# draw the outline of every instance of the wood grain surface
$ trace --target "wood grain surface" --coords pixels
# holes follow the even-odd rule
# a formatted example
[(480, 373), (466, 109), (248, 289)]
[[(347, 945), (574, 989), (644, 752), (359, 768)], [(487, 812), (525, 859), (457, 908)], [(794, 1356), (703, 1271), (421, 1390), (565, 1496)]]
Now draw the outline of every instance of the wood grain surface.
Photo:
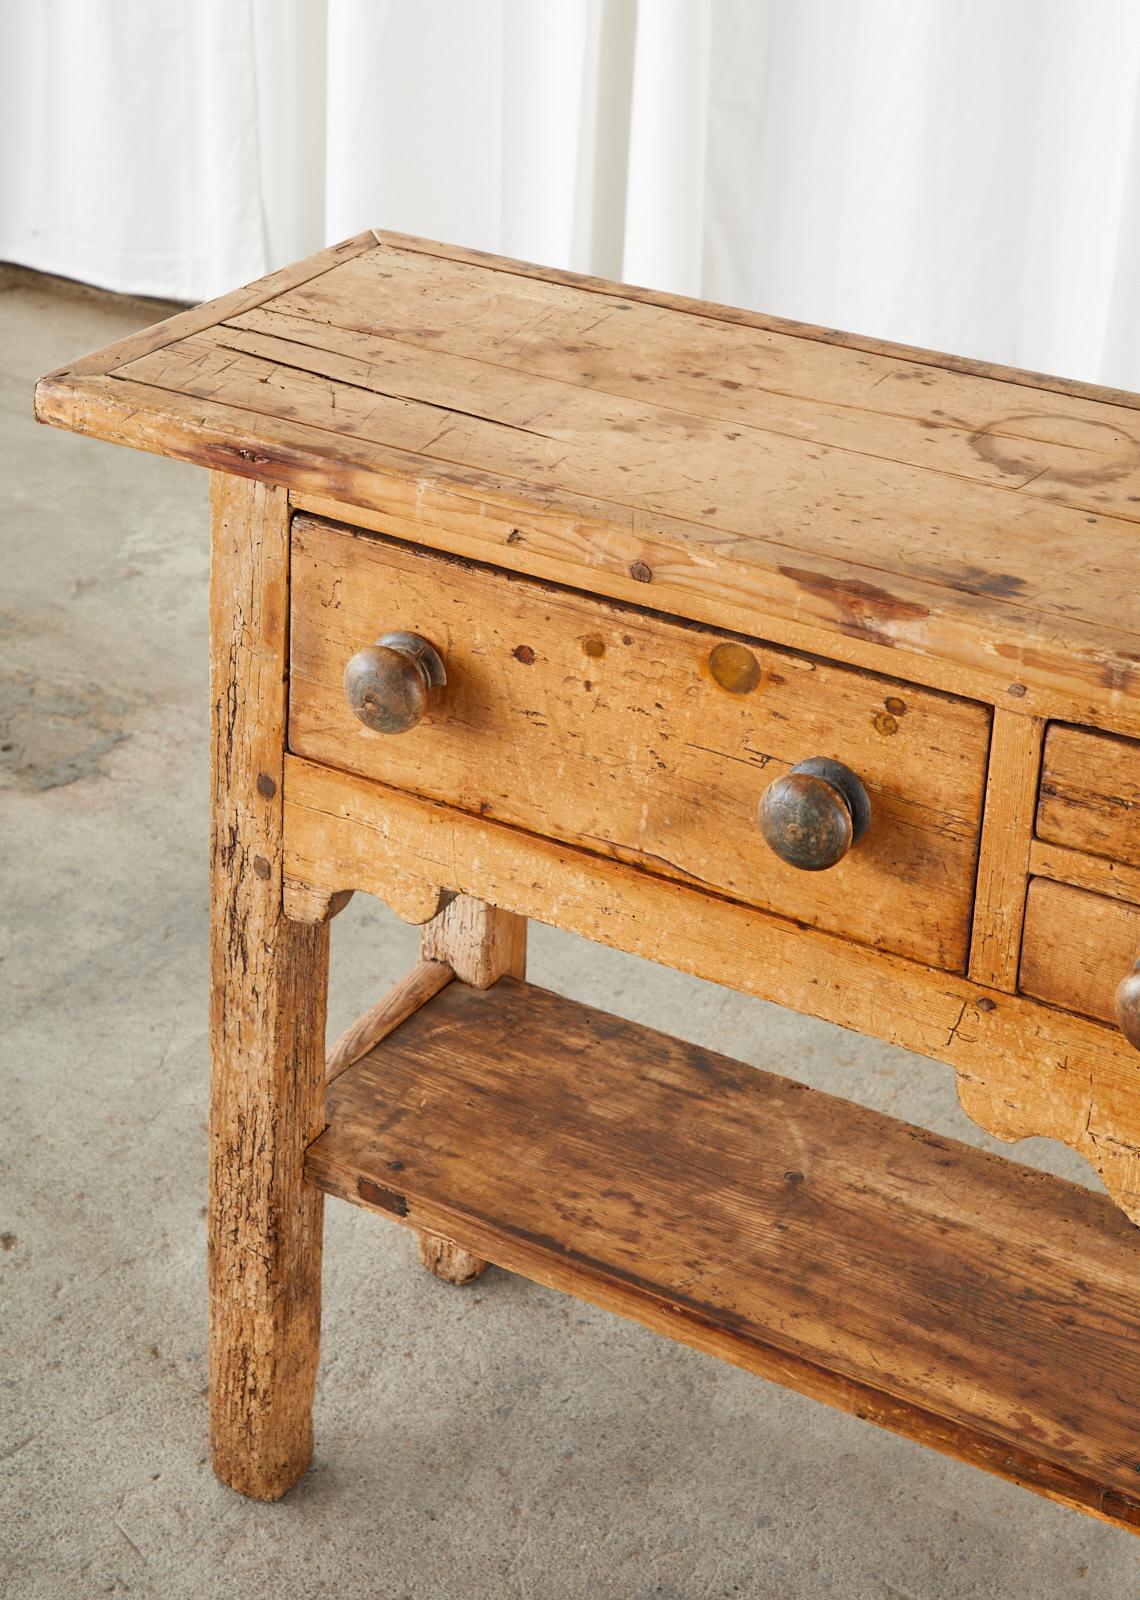
[(909, 1048), (957, 1069), (960, 1101), (974, 1120), (1003, 1140), (1042, 1134), (1066, 1142), (1090, 1160), (1121, 1207), (1140, 1222), (1140, 1080), (1134, 1052), (1116, 1029), (884, 953), (610, 860), (289, 755), (286, 760), (286, 857), (290, 874), (312, 884), (350, 884), (386, 899), (391, 878), (399, 885), (418, 873), (425, 892), (441, 885), (578, 934)]
[(1036, 831), (1044, 841), (1103, 856), (1140, 868), (1140, 742), (1108, 736), (1085, 729), (1055, 725), (1047, 730)]
[(628, 1315), (685, 1342), (1125, 1526), (1140, 1524), (1140, 1294), (1137, 1232), (1103, 1197), (507, 978), (483, 992), (454, 983), (339, 1079), (329, 1094), (329, 1126), (308, 1152), (306, 1174), (319, 1188), (422, 1229), (439, 1232), (494, 1262)]
[(1135, 726), (1140, 607), (1131, 578), (1140, 480), (1140, 418), (1126, 397), (797, 329), (762, 317), (679, 301), (415, 241), (388, 239), (295, 268), (296, 282), (176, 325), (41, 381), (36, 402), (41, 419), (375, 510), (432, 519), (483, 540), (485, 555), (526, 572), (533, 556), (557, 561), (566, 580), (607, 590), (641, 580), (654, 586), (659, 607), (686, 612), (684, 596), (746, 608), (758, 633), (768, 615), (896, 652), (903, 676), (911, 655), (982, 675), (996, 696), (1029, 694), (1033, 713), (1058, 714), (1050, 694)]
[(325, 1071), (326, 1081), (331, 1082), (397, 1028), (414, 1012), (452, 981), (455, 973), (441, 961), (421, 960), (413, 969), (388, 990), (384, 996), (351, 1024), (339, 1037), (327, 1054)]
[(971, 938), (969, 975), (979, 983), (1011, 991), (1016, 988), (1043, 733), (1043, 721), (998, 708), (994, 715), (986, 783), (985, 807)]
[(1116, 898), (1036, 877), (1029, 885), (1020, 978), (1021, 992), (1111, 1024), (1115, 1019), (1114, 999), (1118, 984), (1130, 973), (1140, 952), (1140, 907)]
[(288, 506), (284, 491), (221, 475), (214, 479), (211, 586), (212, 818), (211, 843), (212, 952), (210, 1014), (212, 1061), (209, 1137), (209, 1259), (211, 1431), (215, 1471), (221, 1480), (250, 1497), (272, 1500), (283, 1494), (308, 1465), (312, 1449), (311, 1408), (319, 1348), (322, 1198), (301, 1182), (304, 1148), (323, 1126), (324, 1033), (329, 941), (328, 924), (292, 922), (283, 912), (282, 794), (287, 656)]
[[(1140, 398), (395, 236), (366, 233), (47, 376), (36, 388), (37, 418), (214, 470), (211, 600), (213, 776), (209, 1267), (211, 1432), (216, 1474), (244, 1494), (275, 1500), (307, 1467), (319, 1341), (322, 1189), (410, 1223), (430, 1270), (457, 1283), (497, 1261), (1124, 1526), (1140, 1526), (1138, 1234), (1107, 1200), (526, 986), (526, 918), (541, 920), (917, 1050), (953, 1067), (964, 1109), (999, 1138), (1050, 1135), (1087, 1156), (1124, 1212), (1140, 1223), (1140, 1082), (1135, 1053), (1112, 1024), (1113, 991), (1140, 948), (1140, 599), (1134, 579), (1140, 504)], [(770, 778), (812, 755), (841, 759), (868, 785), (874, 821), (866, 838), (829, 872), (798, 874), (762, 850), (755, 806)], [(336, 1046), (326, 1129), (323, 1048), (330, 918), (359, 887), (424, 926), (421, 965)], [(448, 687), (407, 734), (379, 737), (350, 716), (341, 687), (347, 657), (392, 628), (426, 634), (447, 656)]]
[(1140, 905), (1140, 868), (1104, 857), (1086, 853), (1035, 839), (1031, 842), (1029, 854), (1029, 870), (1032, 875), (1047, 878)]
[[(505, 976), (523, 980), (526, 974), (528, 919), (470, 896), (459, 894), (421, 931), (421, 965), (443, 962), (466, 984), (478, 990), (489, 988)], [(480, 1276), (488, 1263), (450, 1238), (432, 1231), (420, 1230), (418, 1237), (418, 1252), (420, 1263), (442, 1281), (457, 1285), (467, 1284)]]
[(458, 894), (440, 913), (423, 927), (421, 934), (421, 961), (445, 964), (464, 983), (479, 989), (490, 987), (505, 975), (524, 979), (526, 972), (527, 948), (527, 918), (466, 894)]
[[(966, 701), (481, 567), (301, 516), (293, 517), (290, 749), (311, 759), (347, 769), (751, 903), (954, 971), (966, 965), (989, 736), (989, 709)], [(840, 759), (858, 775), (870, 793), (873, 821), (866, 837), (832, 870), (808, 875), (780, 860), (763, 840), (757, 810), (767, 787), (797, 763), (816, 755)], [(374, 733), (353, 716), (342, 687), (345, 664), (360, 647), (388, 628), (413, 630), (444, 654), (448, 684), (419, 726), (397, 736)]]

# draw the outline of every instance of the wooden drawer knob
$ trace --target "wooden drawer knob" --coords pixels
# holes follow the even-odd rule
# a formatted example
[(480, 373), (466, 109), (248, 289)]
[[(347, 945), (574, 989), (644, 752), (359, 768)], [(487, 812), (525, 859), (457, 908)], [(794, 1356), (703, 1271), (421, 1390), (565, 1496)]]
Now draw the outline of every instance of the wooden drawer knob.
[(1115, 1000), (1116, 1017), (1121, 1030), (1127, 1039), (1135, 1048), (1140, 1049), (1140, 960), (1138, 960), (1132, 972), (1123, 979), (1117, 988)]
[(368, 727), (376, 732), (388, 734), (405, 732), (415, 726), (423, 716), (433, 691), (445, 686), (446, 676), (443, 661), (435, 648), (418, 634), (392, 632), (384, 635), (373, 645), (356, 652), (348, 662), (344, 675), (344, 691), (351, 710)]
[(840, 762), (825, 758), (812, 758), (799, 763), (771, 784), (760, 801), (759, 818), (762, 835), (769, 846), (785, 863), (804, 871), (819, 871), (835, 866), (864, 835), (872, 817), (867, 791), (856, 774)]

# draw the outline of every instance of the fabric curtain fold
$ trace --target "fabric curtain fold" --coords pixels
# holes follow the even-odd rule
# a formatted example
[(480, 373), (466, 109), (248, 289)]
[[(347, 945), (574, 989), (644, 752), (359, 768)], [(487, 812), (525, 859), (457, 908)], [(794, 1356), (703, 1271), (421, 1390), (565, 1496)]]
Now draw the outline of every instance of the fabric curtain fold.
[(373, 224), (801, 319), (1140, 389), (1140, 9), (1133, 0), (545, 0), (3, 0), (0, 16), (0, 258), (116, 289), (188, 300), (206, 298)]

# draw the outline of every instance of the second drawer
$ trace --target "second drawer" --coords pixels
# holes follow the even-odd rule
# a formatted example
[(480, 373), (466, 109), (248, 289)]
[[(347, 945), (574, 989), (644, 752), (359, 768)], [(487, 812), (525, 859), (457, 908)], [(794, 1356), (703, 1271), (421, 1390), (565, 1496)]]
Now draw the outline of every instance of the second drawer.
[(1044, 750), (1036, 828), (1039, 839), (1140, 867), (1140, 742), (1086, 728), (1054, 724), (1048, 730)]
[[(989, 711), (975, 703), (435, 554), (300, 515), (293, 522), (289, 743), (293, 752), (669, 876), (930, 964), (961, 971), (966, 962), (989, 735)], [(756, 807), (769, 784), (792, 765), (818, 755), (842, 761), (860, 776), (870, 795), (873, 821), (864, 840), (827, 872), (800, 872), (772, 854), (759, 832)], [(446, 662), (447, 685), (419, 725), (395, 735), (372, 732), (355, 717), (345, 701), (342, 674), (351, 655), (389, 631), (416, 632), (436, 646)]]
[(1114, 999), (1119, 982), (1130, 972), (1140, 952), (1140, 908), (1129, 902), (1042, 878), (1034, 878), (1029, 884), (1020, 971), (1021, 992), (1107, 1023), (1115, 1020)]

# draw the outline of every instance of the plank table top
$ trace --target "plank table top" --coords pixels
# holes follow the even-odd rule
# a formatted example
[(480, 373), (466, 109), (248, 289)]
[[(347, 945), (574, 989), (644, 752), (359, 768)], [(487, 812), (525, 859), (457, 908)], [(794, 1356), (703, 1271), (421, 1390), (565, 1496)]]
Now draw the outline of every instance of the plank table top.
[(397, 533), (428, 521), (463, 554), (644, 604), (821, 648), (838, 634), (844, 658), (955, 690), (1135, 730), (1140, 724), (1140, 610), (1135, 555), (1140, 509), (1140, 400), (1137, 396), (882, 343), (402, 236), (368, 232), (46, 377), (37, 388), (36, 414), (45, 421), (287, 487), (300, 497), (368, 509)]

